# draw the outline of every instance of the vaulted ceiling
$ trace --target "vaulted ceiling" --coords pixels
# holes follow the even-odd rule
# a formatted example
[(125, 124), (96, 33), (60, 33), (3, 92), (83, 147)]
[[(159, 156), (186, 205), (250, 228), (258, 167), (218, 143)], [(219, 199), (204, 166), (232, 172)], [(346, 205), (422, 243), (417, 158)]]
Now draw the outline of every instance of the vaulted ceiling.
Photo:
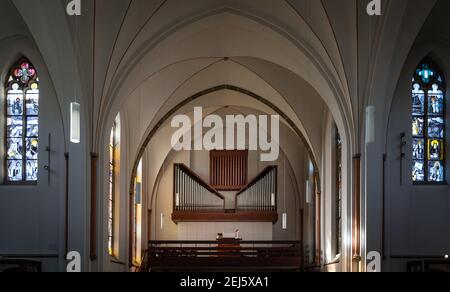
[[(138, 73), (147, 78), (176, 63), (195, 59), (199, 71), (202, 58), (216, 58), (233, 57), (235, 61), (240, 58), (245, 62), (253, 62), (253, 67), (246, 66), (258, 75), (278, 67), (303, 80), (313, 88), (333, 115), (352, 148), (357, 153), (361, 138), (362, 112), (366, 104), (390, 104), (397, 80), (406, 58), (428, 16), (437, 2), (441, 5), (447, 1), (395, 0), (383, 0), (383, 15), (379, 17), (366, 16), (365, 1), (351, 0), (273, 0), (265, 1), (243, 0), (191, 0), (188, 4), (182, 0), (100, 0), (83, 2), (83, 16), (76, 18), (65, 15), (64, 1), (43, 1), (11, 0), (26, 24), (38, 46), (48, 67), (62, 106), (66, 105), (74, 91), (84, 99), (88, 121), (94, 126), (90, 129), (93, 151), (101, 144), (97, 139), (126, 101), (126, 88), (136, 87), (132, 80)], [(248, 33), (218, 35), (206, 43), (201, 30), (220, 32), (220, 24), (243, 30), (244, 25)], [(142, 59), (151, 57), (150, 63), (141, 63)], [(276, 85), (271, 85), (278, 91), (283, 91)], [(193, 46), (188, 49), (180, 44)]]

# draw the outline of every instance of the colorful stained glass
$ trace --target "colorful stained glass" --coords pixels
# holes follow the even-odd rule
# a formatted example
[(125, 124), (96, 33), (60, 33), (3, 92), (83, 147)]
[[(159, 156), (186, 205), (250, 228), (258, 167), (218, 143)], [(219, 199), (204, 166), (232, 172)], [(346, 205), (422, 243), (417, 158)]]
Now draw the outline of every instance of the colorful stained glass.
[(413, 162), (412, 173), (412, 178), (414, 182), (423, 182), (425, 179), (425, 174), (424, 165), (423, 161), (415, 161)]
[(424, 139), (413, 139), (413, 159), (416, 160), (423, 160), (425, 157), (425, 144)]
[(443, 149), (443, 140), (429, 140), (428, 151), (429, 151), (428, 158), (430, 160), (443, 160), (444, 156)]
[(428, 136), (432, 138), (439, 138), (443, 139), (444, 137), (444, 119), (440, 117), (436, 117), (438, 118), (429, 118), (428, 121)]
[(8, 160), (7, 162), (8, 176), (8, 180), (14, 182), (21, 181), (23, 178), (22, 171), (23, 165), (22, 160)]
[(116, 175), (115, 171), (116, 159), (115, 154), (117, 143), (118, 134), (118, 130), (117, 123), (120, 122), (120, 117), (118, 116), (115, 121), (111, 130), (109, 144), (109, 205), (108, 231), (108, 244), (109, 254), (112, 255), (114, 254), (114, 207), (115, 187)]
[(38, 164), (37, 160), (29, 160), (27, 161), (26, 162), (26, 181), (33, 182), (33, 181), (37, 181), (38, 177)]
[(430, 60), (426, 60), (417, 69), (413, 78), (412, 88), (412, 132), (413, 136), (412, 143), (413, 149), (412, 156), (413, 160), (412, 171), (412, 177), (414, 182), (427, 182), (440, 183), (445, 181), (445, 166), (444, 162), (445, 144), (445, 98), (446, 98), (444, 90), (445, 86), (444, 79), (439, 70)]
[(25, 84), (27, 84), (36, 74), (36, 73), (35, 69), (31, 67), (31, 65), (27, 62), (23, 62), (20, 64), (20, 68), (15, 69), (13, 74), (15, 78), (20, 79), (21, 82)]
[(18, 84), (13, 84), (12, 89), (8, 91), (7, 96), (7, 115), (12, 116), (21, 116), (23, 113), (23, 92), (20, 88), (19, 90)]
[(412, 130), (413, 136), (418, 137), (422, 137), (424, 134), (424, 118), (422, 117), (413, 117), (412, 126)]
[(432, 78), (436, 76), (436, 72), (432, 69), (431, 69), (429, 64), (423, 63), (419, 69), (417, 69), (416, 74), (421, 78), (424, 83), (429, 83), (432, 79)]
[(433, 89), (428, 92), (428, 114), (431, 115), (435, 116), (439, 116), (444, 114), (444, 95), (442, 90), (439, 90), (439, 86), (437, 84), (433, 84), (432, 88)]
[(420, 90), (420, 85), (416, 83), (412, 92), (413, 113), (414, 116), (421, 116), (425, 114), (425, 106), (424, 102), (425, 98), (425, 94), (424, 91)]
[(428, 172), (429, 176), (429, 181), (432, 182), (443, 182), (444, 180), (444, 169), (443, 162), (439, 161), (430, 161), (428, 166), (429, 168)]
[(14, 138), (12, 139), (7, 139), (7, 159), (22, 159), (23, 140), (22, 139), (18, 139)]
[(442, 95), (429, 95), (429, 100), (428, 111), (429, 115), (434, 115), (434, 116), (438, 115), (439, 116), (444, 114), (444, 96)]
[(39, 113), (39, 93), (38, 84), (36, 83), (31, 84), (31, 89), (26, 92), (26, 114), (29, 115), (36, 115), (36, 117)]
[(39, 133), (39, 119), (36, 117), (28, 117), (27, 120), (27, 137), (38, 137)]
[(29, 159), (38, 159), (38, 140), (35, 138), (27, 138), (26, 141), (26, 158)]
[(32, 182), (37, 181), (38, 165), (38, 152), (39, 120), (38, 116), (39, 112), (39, 80), (37, 77), (36, 71), (29, 61), (22, 60), (19, 65), (11, 69), (12, 74), (8, 77), (6, 96), (6, 153), (7, 181), (16, 182)]
[(18, 138), (22, 137), (23, 133), (23, 121), (22, 117), (8, 117), (7, 120), (7, 132), (6, 134), (8, 138)]

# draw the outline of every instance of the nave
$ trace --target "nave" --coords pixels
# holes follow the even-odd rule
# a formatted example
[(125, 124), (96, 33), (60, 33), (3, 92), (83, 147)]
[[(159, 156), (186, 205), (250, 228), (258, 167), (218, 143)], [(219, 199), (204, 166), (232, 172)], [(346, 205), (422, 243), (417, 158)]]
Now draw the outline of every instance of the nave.
[(450, 237), (447, 231), (450, 221), (449, 212), (448, 113), (450, 109), (447, 94), (450, 65), (450, 3), (445, 0), (380, 0), (380, 13), (369, 13), (371, 0), (189, 0), (105, 0), (77, 1), (43, 0), (0, 0), (0, 178), (0, 271), (45, 272), (79, 271), (83, 272), (228, 271), (412, 272), (449, 271)]

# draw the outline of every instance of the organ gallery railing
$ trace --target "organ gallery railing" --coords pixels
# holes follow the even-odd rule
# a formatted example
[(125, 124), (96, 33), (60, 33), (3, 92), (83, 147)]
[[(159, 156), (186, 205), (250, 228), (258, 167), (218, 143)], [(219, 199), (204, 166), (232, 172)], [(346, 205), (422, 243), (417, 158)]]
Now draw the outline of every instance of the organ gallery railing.
[(242, 241), (238, 240), (234, 246), (221, 245), (219, 241), (150, 241), (146, 259), (140, 271), (146, 272), (151, 271), (184, 271), (201, 270), (210, 271), (215, 268), (232, 268), (233, 270), (246, 269), (253, 271), (261, 269), (288, 270), (300, 270), (302, 266), (301, 245), (301, 241)]
[(174, 211), (195, 212), (203, 212), (220, 211), (225, 209), (225, 198), (213, 188), (211, 187), (185, 165), (181, 164), (174, 164)]
[(277, 211), (277, 167), (275, 166), (268, 167), (237, 194), (236, 205), (236, 209), (239, 211)]

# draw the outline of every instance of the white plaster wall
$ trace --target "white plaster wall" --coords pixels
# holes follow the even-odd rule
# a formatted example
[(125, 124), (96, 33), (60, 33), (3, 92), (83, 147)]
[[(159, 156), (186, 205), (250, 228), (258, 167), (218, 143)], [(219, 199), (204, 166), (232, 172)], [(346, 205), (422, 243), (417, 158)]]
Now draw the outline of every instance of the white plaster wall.
[[(414, 257), (425, 258), (441, 258), (450, 253), (450, 237), (447, 231), (450, 221), (449, 213), (450, 209), (450, 189), (449, 185), (435, 186), (413, 186), (411, 176), (412, 161), (411, 118), (411, 76), (423, 58), (429, 55), (442, 69), (448, 84), (450, 68), (449, 44), (431, 40), (429, 37), (449, 30), (449, 22), (446, 13), (450, 7), (449, 2), (441, 1), (436, 7), (430, 19), (424, 27), (414, 48), (409, 56), (401, 75), (392, 107), (387, 138), (386, 195), (386, 232), (385, 236), (386, 252), (388, 259), (385, 263), (385, 269), (395, 271), (406, 271), (406, 263)], [(406, 156), (403, 160), (403, 185), (400, 184), (400, 169), (399, 150), (400, 136), (402, 132), (406, 133), (407, 144), (404, 149)], [(448, 115), (450, 108), (449, 96), (447, 91), (447, 115), (446, 136), (449, 137)], [(449, 182), (449, 166), (447, 154), (446, 182)], [(446, 153), (448, 154), (450, 144), (447, 138)], [(390, 257), (398, 257), (398, 259), (390, 259)]]
[[(40, 115), (39, 135), (40, 141), (39, 148), (39, 171), (38, 184), (34, 186), (14, 186), (0, 185), (0, 255), (29, 255), (36, 256), (38, 261), (40, 256), (49, 258), (43, 260), (43, 271), (61, 270), (63, 266), (62, 255), (64, 251), (64, 209), (65, 195), (64, 191), (65, 171), (64, 155), (65, 151), (64, 137), (61, 114), (58, 105), (54, 88), (46, 66), (34, 42), (29, 37), (29, 32), (14, 8), (9, 1), (0, 1), (0, 62), (0, 80), (7, 80), (10, 68), (23, 56), (27, 57), (36, 68), (40, 81)], [(5, 97), (5, 91), (4, 84), (0, 84), (0, 112), (4, 113)], [(0, 145), (4, 145), (4, 127), (0, 126)], [(45, 150), (46, 146), (51, 146), (50, 158), (52, 163), (49, 165), (49, 156)], [(3, 147), (0, 147), (1, 165), (4, 165), (4, 159)], [(0, 172), (0, 182), (4, 179), (3, 166)], [(2, 114), (0, 120), (1, 126), (6, 122)], [(43, 169), (48, 164), (51, 169), (50, 173)], [(49, 145), (49, 134), (51, 134), (51, 145)]]

